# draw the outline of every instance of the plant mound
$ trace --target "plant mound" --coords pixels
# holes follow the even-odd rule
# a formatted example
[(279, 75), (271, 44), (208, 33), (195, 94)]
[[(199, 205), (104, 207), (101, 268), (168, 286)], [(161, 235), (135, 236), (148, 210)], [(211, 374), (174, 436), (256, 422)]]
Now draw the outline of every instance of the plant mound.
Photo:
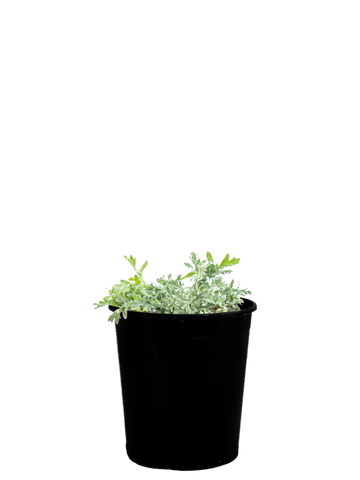
[(240, 255), (234, 255), (230, 252), (224, 252), (218, 261), (215, 256), (213, 250), (205, 249), (203, 254), (191, 248), (181, 264), (185, 272), (163, 272), (158, 275), (145, 275), (151, 265), (151, 259), (147, 258), (139, 263), (139, 257), (133, 252), (125, 252), (120, 255), (121, 259), (131, 270), (131, 274), (126, 277), (121, 277), (108, 285), (104, 285), (101, 290), (105, 293), (99, 299), (92, 301), (89, 307), (93, 313), (102, 310), (109, 306), (120, 308), (105, 317), (105, 323), (110, 325), (115, 321), (119, 323), (121, 313), (126, 319), (128, 310), (140, 312), (163, 313), (175, 314), (180, 313), (215, 313), (240, 310), (240, 305), (244, 302), (240, 297), (253, 297), (255, 292), (249, 285), (242, 286), (241, 280), (235, 278), (235, 268), (242, 264), (244, 258)]

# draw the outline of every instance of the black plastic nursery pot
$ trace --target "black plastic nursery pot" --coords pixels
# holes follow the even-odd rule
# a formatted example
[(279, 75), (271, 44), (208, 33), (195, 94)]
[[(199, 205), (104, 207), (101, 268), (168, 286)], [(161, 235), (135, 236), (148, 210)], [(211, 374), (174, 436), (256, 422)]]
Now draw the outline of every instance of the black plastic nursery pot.
[[(131, 461), (145, 467), (178, 470), (197, 470), (213, 468), (232, 462), (238, 455), (240, 427), (248, 346), (252, 312), (258, 308), (252, 300), (244, 298), (239, 311), (208, 314), (162, 314), (128, 311), (127, 320), (121, 316), (116, 331), (122, 392), (127, 454)], [(116, 307), (109, 306), (110, 310), (115, 311)]]

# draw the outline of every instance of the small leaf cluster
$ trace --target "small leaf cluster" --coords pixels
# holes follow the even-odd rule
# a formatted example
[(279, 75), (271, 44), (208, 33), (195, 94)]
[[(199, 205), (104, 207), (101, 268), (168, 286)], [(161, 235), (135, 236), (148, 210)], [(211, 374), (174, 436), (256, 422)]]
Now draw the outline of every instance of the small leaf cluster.
[[(179, 275), (174, 279), (170, 273), (165, 279), (165, 275), (157, 279), (157, 284), (146, 283), (143, 278), (143, 272), (149, 262), (147, 260), (138, 271), (136, 267), (136, 258), (124, 256), (134, 269), (137, 274), (127, 280), (121, 280), (119, 284), (113, 285), (107, 296), (97, 303), (94, 303), (95, 309), (108, 305), (118, 308), (107, 320), (118, 323), (121, 313), (126, 320), (128, 311), (174, 314), (196, 314), (215, 313), (240, 310), (239, 304), (243, 303), (241, 296), (251, 294), (250, 290), (234, 288), (234, 279), (229, 285), (224, 281), (222, 276), (233, 272), (227, 268), (239, 264), (240, 258), (230, 258), (228, 253), (220, 264), (214, 263), (212, 255), (207, 251), (206, 260), (201, 260), (193, 251), (190, 255), (190, 263), (183, 264), (191, 270), (184, 276)], [(189, 277), (191, 285), (187, 287), (182, 282)]]

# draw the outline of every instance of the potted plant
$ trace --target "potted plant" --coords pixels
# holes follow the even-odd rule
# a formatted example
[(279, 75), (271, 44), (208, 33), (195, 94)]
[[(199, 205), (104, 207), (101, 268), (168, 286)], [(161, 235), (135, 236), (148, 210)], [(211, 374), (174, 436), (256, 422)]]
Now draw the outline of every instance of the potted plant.
[[(233, 272), (227, 268), (239, 264), (240, 258), (230, 259), (228, 253), (220, 264), (215, 264), (211, 254), (207, 252), (207, 260), (201, 261), (193, 251), (190, 256), (190, 263), (184, 263), (190, 270), (189, 274), (172, 279), (170, 274), (157, 279), (158, 284), (146, 283), (143, 278), (143, 272), (147, 265), (147, 260), (138, 271), (134, 256), (125, 257), (136, 271), (134, 276), (113, 286), (108, 295), (95, 305), (95, 309), (107, 305), (112, 312), (108, 320), (115, 322), (122, 392), (127, 454), (133, 462), (146, 467), (177, 470), (197, 470), (217, 467), (233, 461), (238, 455), (240, 425), (251, 314), (257, 307), (253, 301), (241, 297), (252, 292), (233, 287), (234, 279), (228, 285), (221, 276)], [(190, 278), (191, 286), (185, 287), (182, 281)]]

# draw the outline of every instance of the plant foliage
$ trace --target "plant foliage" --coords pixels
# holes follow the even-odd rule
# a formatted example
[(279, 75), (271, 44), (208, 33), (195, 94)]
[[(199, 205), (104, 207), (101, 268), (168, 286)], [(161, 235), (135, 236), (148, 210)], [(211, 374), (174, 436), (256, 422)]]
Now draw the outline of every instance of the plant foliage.
[[(149, 262), (147, 260), (138, 271), (136, 267), (136, 258), (124, 256), (135, 270), (136, 274), (127, 280), (121, 280), (119, 284), (114, 284), (108, 295), (98, 303), (94, 303), (95, 309), (103, 306), (110, 305), (119, 308), (107, 319), (119, 323), (120, 313), (126, 320), (128, 311), (174, 314), (200, 314), (241, 310), (239, 304), (243, 303), (241, 295), (252, 294), (247, 289), (241, 290), (233, 286), (234, 280), (228, 285), (221, 276), (233, 272), (226, 268), (239, 263), (240, 259), (234, 257), (231, 261), (228, 253), (219, 265), (214, 263), (212, 255), (207, 251), (206, 260), (201, 261), (193, 251), (190, 256), (190, 263), (183, 264), (191, 270), (184, 276), (179, 275), (173, 280), (172, 275), (164, 276), (157, 279), (157, 284), (147, 284), (143, 278), (143, 272)], [(185, 287), (182, 280), (190, 278), (191, 286)]]

